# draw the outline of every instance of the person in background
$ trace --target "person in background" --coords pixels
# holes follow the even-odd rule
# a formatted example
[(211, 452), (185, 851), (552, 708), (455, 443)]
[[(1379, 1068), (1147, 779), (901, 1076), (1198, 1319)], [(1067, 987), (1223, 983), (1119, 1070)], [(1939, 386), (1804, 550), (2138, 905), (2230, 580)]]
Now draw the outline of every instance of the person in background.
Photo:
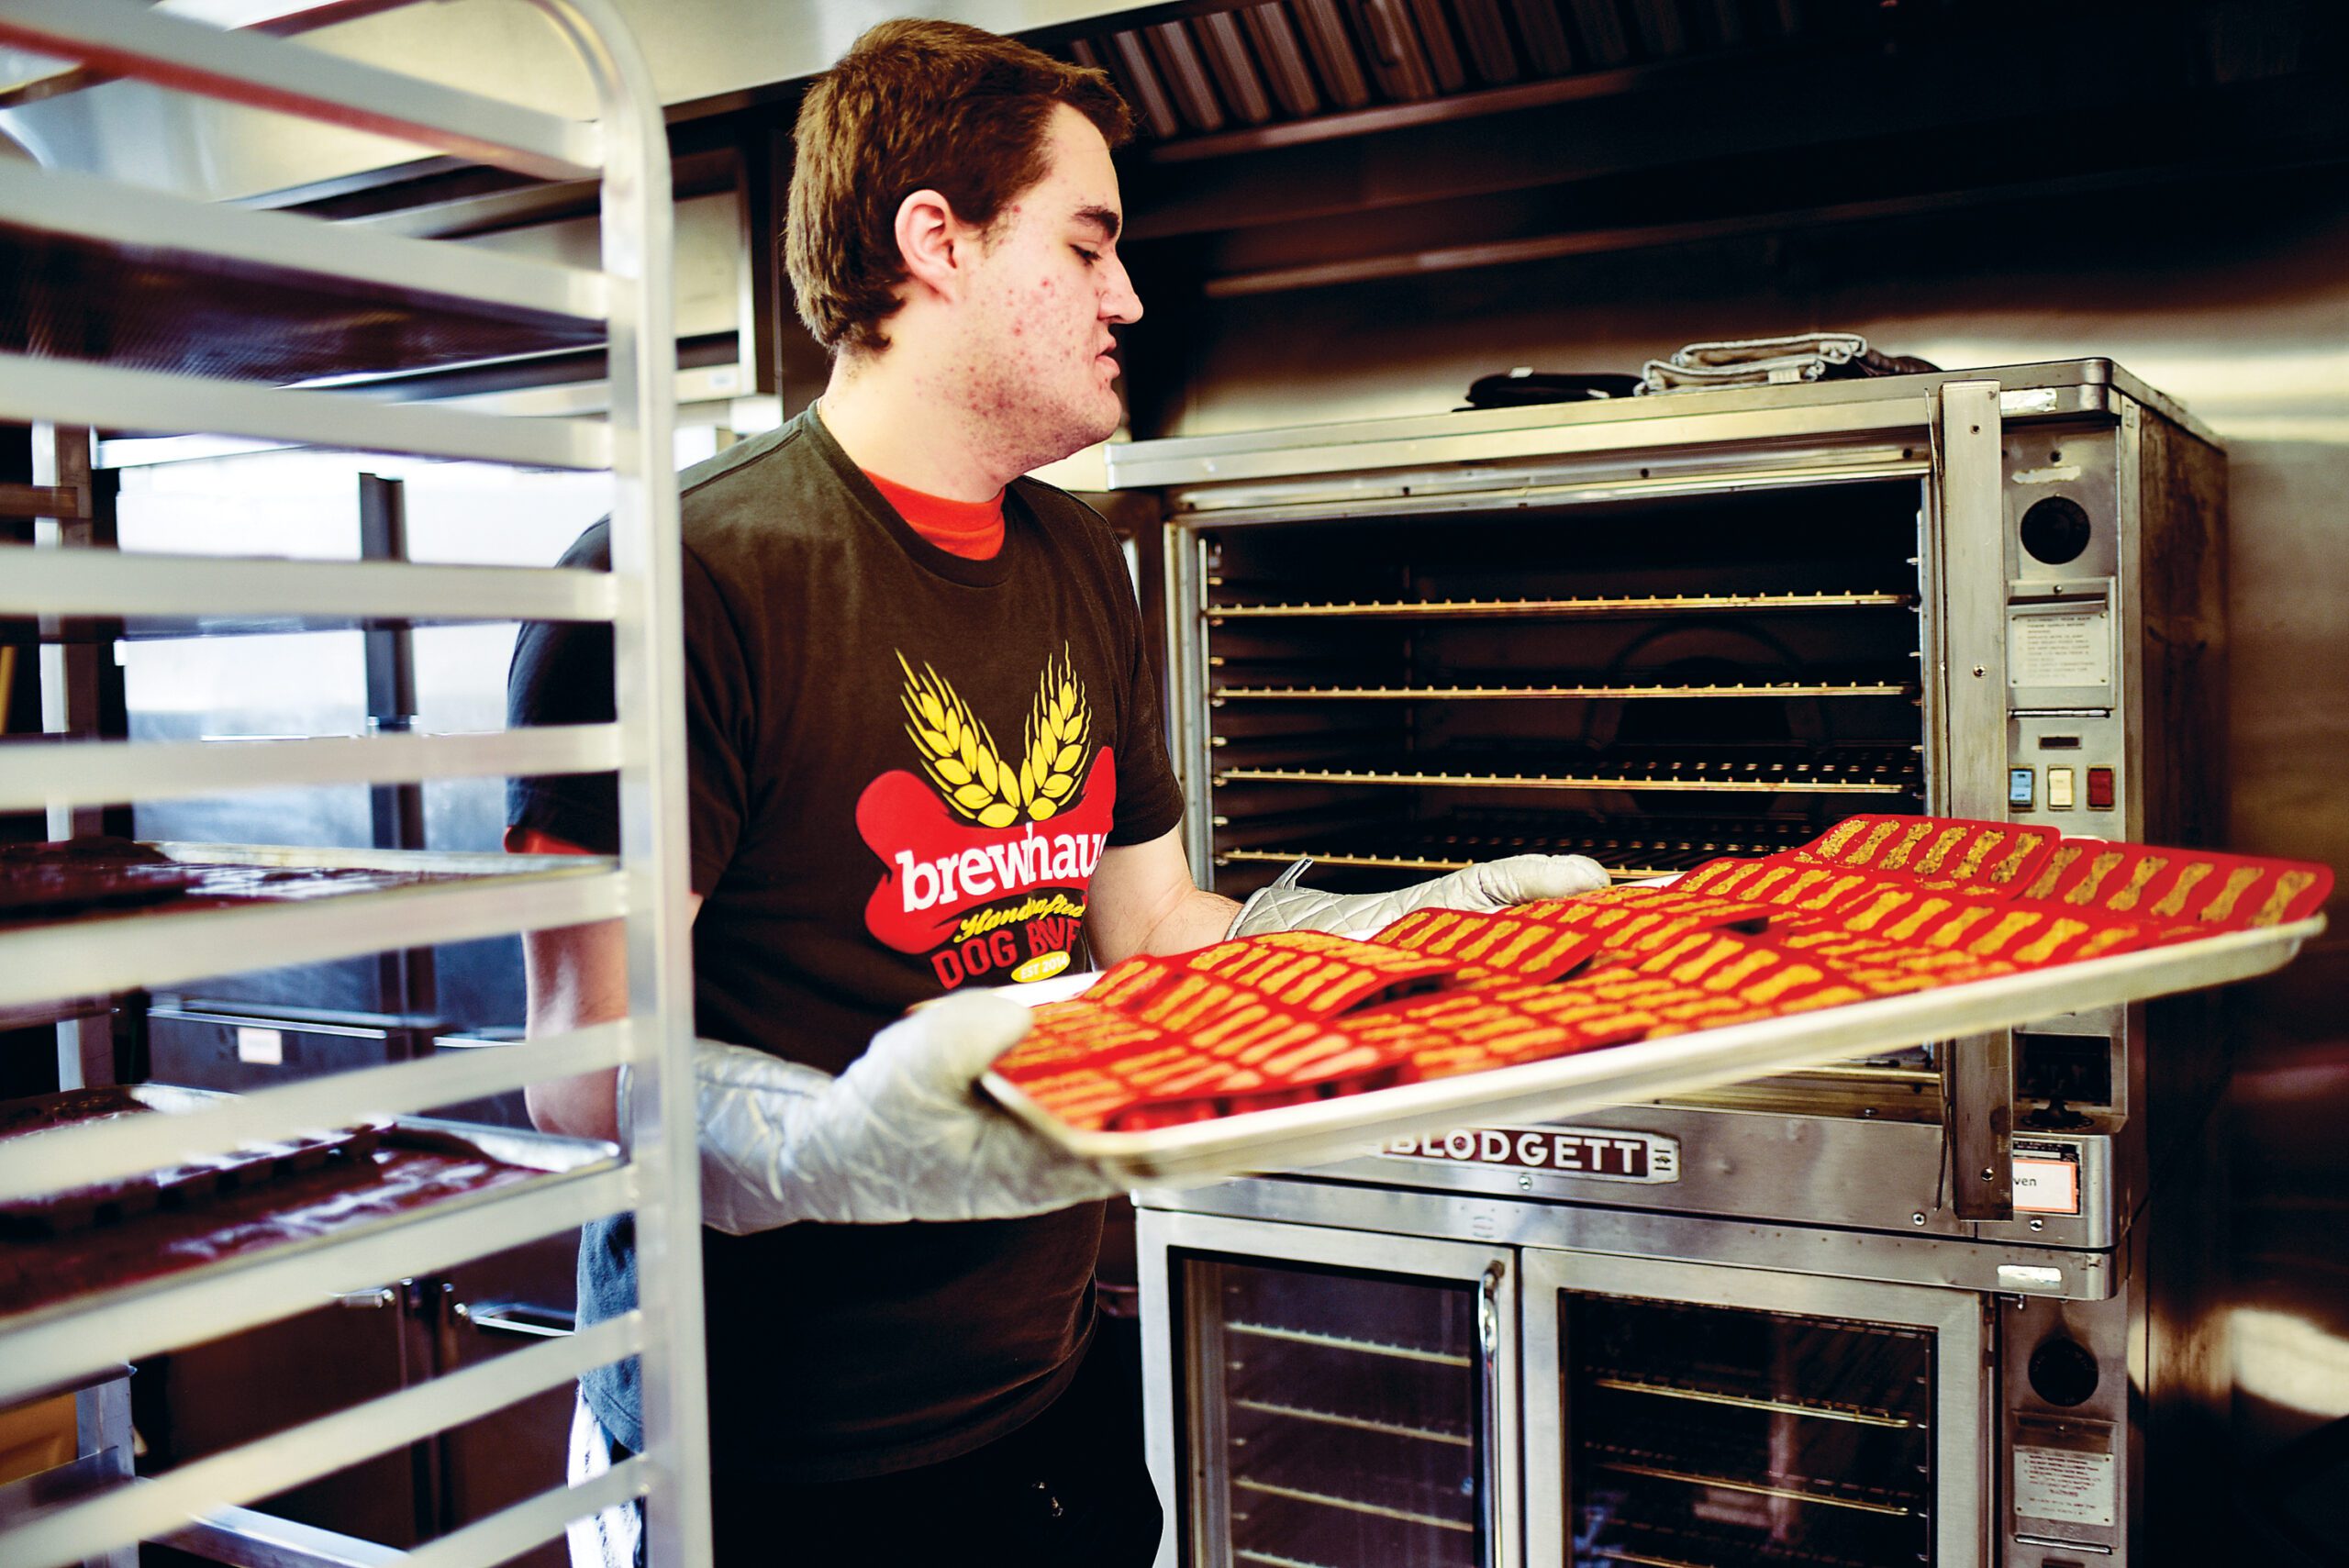
[[(773, 433), (740, 443), (684, 475), (684, 610), (696, 991), (713, 1494), (719, 1563), (1132, 1565), (1152, 1559), (1162, 1521), (1142, 1454), (1135, 1372), (1096, 1353), (1093, 1278), (1108, 1184), (978, 1103), (974, 1081), (1022, 1031), (1023, 1008), (983, 991), (1065, 969), (1082, 936), (1100, 964), (1293, 926), (1365, 935), (1411, 906), (1488, 908), (1603, 884), (1588, 861), (1520, 856), (1382, 897), (1342, 899), (1282, 883), (1242, 907), (1193, 884), (1144, 630), (1114, 537), (1083, 503), (1024, 474), (1108, 437), (1121, 421), (1116, 330), (1143, 313), (1118, 250), (1122, 215), (1111, 150), (1130, 136), (1129, 112), (1105, 77), (956, 23), (898, 20), (874, 28), (807, 93), (799, 117), (785, 254), (805, 323), (835, 357), (821, 400)], [(625, 947), (617, 925), (544, 932), (526, 940), (531, 1032), (549, 1035), (626, 1013)], [(508, 690), (514, 724), (607, 720), (613, 679), (608, 630), (539, 623), (518, 639)], [(611, 851), (618, 830), (609, 779), (517, 780), (508, 801), (511, 849)], [(631, 1364), (584, 1381), (573, 1462), (590, 1470), (642, 1442)], [(591, 1227), (582, 1249), (582, 1319), (627, 1310), (634, 1296), (632, 1235), (625, 1218)], [(602, 1073), (533, 1090), (532, 1117), (551, 1130), (614, 1137), (617, 1084)], [(633, 1518), (617, 1511), (573, 1537), (575, 1556), (625, 1563), (639, 1548)], [(608, 564), (601, 524), (565, 556), (573, 567)]]

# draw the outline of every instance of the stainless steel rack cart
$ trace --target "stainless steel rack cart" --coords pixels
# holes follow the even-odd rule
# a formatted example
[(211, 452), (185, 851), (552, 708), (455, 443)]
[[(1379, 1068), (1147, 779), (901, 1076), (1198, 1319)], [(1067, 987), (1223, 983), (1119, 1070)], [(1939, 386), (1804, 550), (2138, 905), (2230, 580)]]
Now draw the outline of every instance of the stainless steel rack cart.
[[(39, 545), (0, 547), (0, 617), (38, 617), (53, 697), (95, 617), (233, 633), (240, 618), (274, 629), (544, 619), (609, 623), (618, 649), (616, 723), (484, 735), (384, 734), (263, 742), (128, 742), (75, 738), (64, 701), (49, 703), (53, 736), (0, 746), (0, 810), (47, 810), (52, 839), (73, 833), (77, 809), (250, 790), (616, 771), (623, 830), (617, 860), (301, 851), (263, 844), (195, 859), (385, 873), (355, 892), (172, 911), (100, 912), (0, 923), (0, 1018), (72, 1018), (129, 987), (617, 918), (628, 922), (629, 1018), (560, 1037), (322, 1078), (175, 1114), (144, 1114), (0, 1142), (0, 1202), (27, 1202), (317, 1129), (395, 1118), (577, 1073), (618, 1067), (629, 1073), (621, 1146), (522, 1137), (504, 1151), (525, 1173), (503, 1185), (136, 1282), (64, 1294), (0, 1317), (0, 1406), (65, 1389), (104, 1389), (129, 1360), (289, 1318), (328, 1300), (633, 1211), (644, 1262), (638, 1311), (145, 1479), (133, 1477), (120, 1415), (76, 1462), (0, 1492), (0, 1558), (17, 1568), (123, 1560), (148, 1539), (232, 1562), (315, 1562), (242, 1504), (454, 1427), (629, 1355), (642, 1358), (648, 1449), (587, 1485), (555, 1488), (405, 1553), (376, 1548), (367, 1561), (486, 1567), (562, 1534), (567, 1521), (656, 1490), (651, 1550), (664, 1565), (708, 1560), (694, 1107), (690, 1082), (682, 748), (668, 149), (648, 69), (607, 0), (535, 0), (593, 79), (598, 117), (584, 123), (474, 95), (257, 32), (214, 28), (126, 0), (6, 0), (0, 44), (79, 68), (373, 134), (539, 179), (600, 184), (603, 250), (597, 270), (543, 265), (0, 161), (0, 419), (36, 424), (41, 484), (0, 488), (0, 507), (38, 519)], [(184, 433), (612, 474), (612, 572), (205, 559), (72, 548), (92, 512), (84, 453), (89, 429)], [(609, 420), (522, 418), (362, 398), (299, 383), (602, 344), (613, 390)], [(60, 1077), (78, 1083), (82, 1054), (67, 1051)]]

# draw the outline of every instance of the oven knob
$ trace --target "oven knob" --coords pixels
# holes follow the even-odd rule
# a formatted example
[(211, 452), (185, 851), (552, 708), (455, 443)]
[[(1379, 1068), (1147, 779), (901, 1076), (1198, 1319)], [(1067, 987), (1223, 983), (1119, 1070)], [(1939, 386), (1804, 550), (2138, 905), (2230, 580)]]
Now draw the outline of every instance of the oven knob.
[(2034, 503), (2023, 515), (2019, 525), (2021, 546), (2032, 557), (2046, 564), (2058, 565), (2070, 562), (2084, 553), (2094, 530), (2088, 513), (2076, 502), (2065, 496), (2052, 495)]
[(2031, 1355), (2027, 1370), (2031, 1387), (2047, 1403), (2063, 1408), (2081, 1405), (2094, 1394), (2099, 1380), (2099, 1368), (2094, 1356), (2076, 1341), (2064, 1337), (2044, 1340)]

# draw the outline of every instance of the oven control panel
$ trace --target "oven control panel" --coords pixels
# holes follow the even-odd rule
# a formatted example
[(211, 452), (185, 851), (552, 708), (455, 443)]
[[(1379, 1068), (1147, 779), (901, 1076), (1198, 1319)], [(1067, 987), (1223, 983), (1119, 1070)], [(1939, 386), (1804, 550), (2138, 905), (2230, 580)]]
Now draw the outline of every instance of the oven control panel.
[(2007, 602), (2005, 648), (2009, 717), (2005, 806), (2013, 819), (2044, 821), (2071, 834), (2127, 838), (2129, 670), (2123, 633), (2122, 592), (2131, 543), (2120, 507), (2118, 432), (2110, 428), (2016, 428), (2004, 439)]
[(2126, 773), (2120, 727), (2110, 716), (2089, 713), (2018, 713), (2010, 717), (2006, 806), (2010, 818), (2020, 821), (2042, 820), (2072, 835), (2125, 838), (2123, 808)]

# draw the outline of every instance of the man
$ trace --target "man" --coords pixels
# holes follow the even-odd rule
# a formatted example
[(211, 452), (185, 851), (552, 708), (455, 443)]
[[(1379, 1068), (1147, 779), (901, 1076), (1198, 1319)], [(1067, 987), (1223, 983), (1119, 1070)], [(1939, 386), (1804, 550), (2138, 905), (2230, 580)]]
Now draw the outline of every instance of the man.
[[(714, 1501), (721, 1563), (1142, 1564), (1160, 1534), (1130, 1376), (1093, 1355), (1092, 1278), (1107, 1186), (976, 1102), (972, 1081), (1021, 1030), (1019, 1008), (981, 995), (955, 996), (885, 1029), (913, 1003), (1056, 973), (1083, 933), (1097, 962), (1197, 948), (1234, 929), (1241, 907), (1193, 885), (1142, 629), (1115, 541), (1080, 502), (1021, 475), (1111, 434), (1119, 420), (1114, 329), (1142, 313), (1117, 250), (1122, 217), (1110, 150), (1130, 133), (1127, 111), (1105, 78), (964, 26), (908, 20), (876, 27), (806, 97), (800, 117), (785, 254), (804, 319), (836, 359), (818, 406), (685, 475), (685, 598), (697, 1032), (712, 1040), (696, 1064), (704, 1159)], [(1283, 884), (1252, 903), (1243, 928), (1369, 930), (1419, 902), (1486, 907), (1597, 884), (1596, 867), (1525, 856), (1384, 899), (1334, 899)], [(581, 928), (529, 940), (532, 1031), (576, 1027), (625, 1010), (624, 958), (617, 929)], [(609, 717), (609, 639), (538, 625), (518, 643), (510, 703), (518, 724)], [(617, 837), (609, 785), (532, 779), (514, 787), (511, 845), (608, 847)], [(632, 1296), (632, 1246), (624, 1222), (592, 1229), (582, 1253), (583, 1316), (623, 1310)], [(532, 1092), (540, 1126), (608, 1136), (616, 1125), (614, 1082), (603, 1073)], [(640, 1441), (628, 1368), (607, 1369), (583, 1384), (589, 1450)], [(567, 559), (604, 562), (599, 527)]]

